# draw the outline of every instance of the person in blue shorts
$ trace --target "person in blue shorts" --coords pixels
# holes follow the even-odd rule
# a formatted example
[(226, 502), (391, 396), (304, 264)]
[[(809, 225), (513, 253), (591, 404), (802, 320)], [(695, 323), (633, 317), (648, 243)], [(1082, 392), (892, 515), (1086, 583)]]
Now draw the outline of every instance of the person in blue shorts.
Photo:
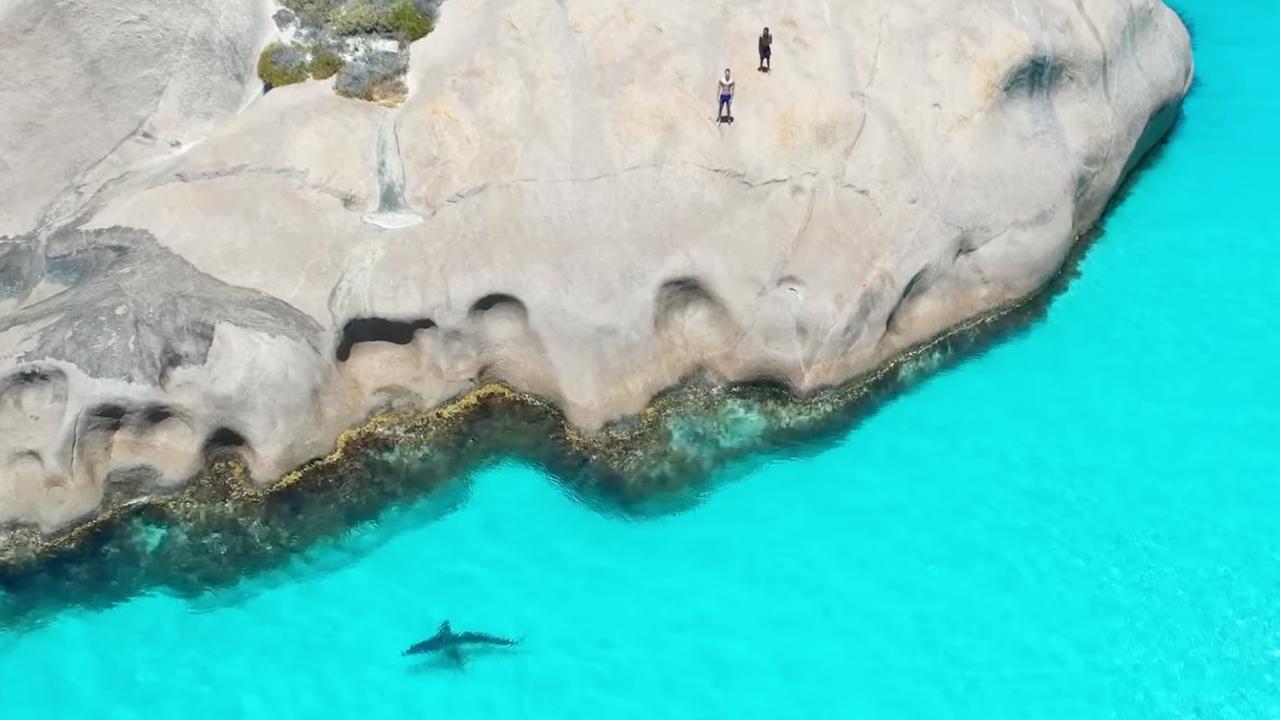
[(730, 70), (726, 68), (722, 79), (718, 81), (719, 95), (719, 122), (733, 122), (732, 109), (732, 101), (735, 87), (735, 83), (732, 78)]

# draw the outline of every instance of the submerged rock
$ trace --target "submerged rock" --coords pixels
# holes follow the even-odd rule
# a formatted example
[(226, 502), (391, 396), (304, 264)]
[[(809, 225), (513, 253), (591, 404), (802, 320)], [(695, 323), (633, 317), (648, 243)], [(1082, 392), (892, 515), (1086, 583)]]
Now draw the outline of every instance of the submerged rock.
[[(255, 59), (275, 33), (270, 8), (249, 0), (229, 3), (12, 0), (0, 3), (0, 107), (0, 444), (0, 525), (53, 533), (138, 496), (172, 491), (217, 455), (235, 453), (261, 486), (330, 448), (338, 434), (380, 408), (427, 409), (493, 379), (548, 400), (586, 435), (643, 409), (655, 395), (701, 368), (723, 381), (769, 380), (802, 394), (861, 378), (913, 347), (1036, 292), (1055, 274), (1077, 238), (1096, 223), (1125, 173), (1169, 129), (1193, 75), (1187, 30), (1160, 0), (1023, 0), (993, 5), (931, 0), (799, 3), (578, 0), (449, 0), (429, 37), (414, 44), (403, 104), (393, 110), (343, 99), (314, 81), (279, 88), (251, 103)], [(688, 417), (661, 431), (676, 459), (693, 443), (728, 451), (751, 444), (773, 415), (730, 404), (718, 429)], [(729, 66), (737, 74), (733, 124), (716, 123), (716, 79)], [(756, 73), (755, 37), (766, 24), (774, 35), (772, 73)], [(63, 53), (31, 83), (28, 58)], [(692, 465), (674, 461), (663, 482), (677, 484)], [(108, 88), (84, 79), (103, 62)], [(364, 222), (395, 215), (415, 222)]]

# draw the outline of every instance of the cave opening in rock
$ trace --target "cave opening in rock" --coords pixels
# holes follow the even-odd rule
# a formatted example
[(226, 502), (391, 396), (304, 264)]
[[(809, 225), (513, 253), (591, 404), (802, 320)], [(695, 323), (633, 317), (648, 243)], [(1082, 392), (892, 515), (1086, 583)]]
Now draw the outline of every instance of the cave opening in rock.
[(349, 359), (353, 347), (357, 344), (368, 342), (384, 342), (400, 345), (407, 345), (412, 342), (416, 333), (420, 330), (435, 328), (437, 323), (428, 318), (409, 321), (400, 321), (381, 318), (356, 318), (346, 323), (336, 352), (337, 361), (345, 362)]
[(227, 427), (220, 427), (210, 434), (205, 444), (206, 452), (210, 452), (223, 449), (233, 449), (247, 447), (247, 441), (241, 434)]

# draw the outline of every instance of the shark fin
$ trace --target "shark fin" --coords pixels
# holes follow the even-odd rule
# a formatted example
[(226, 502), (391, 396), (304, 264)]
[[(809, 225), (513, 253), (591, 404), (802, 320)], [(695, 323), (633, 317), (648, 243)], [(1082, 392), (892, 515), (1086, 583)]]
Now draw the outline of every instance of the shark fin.
[(437, 633), (449, 634), (452, 633), (450, 623), (447, 619), (440, 624), (438, 628)]

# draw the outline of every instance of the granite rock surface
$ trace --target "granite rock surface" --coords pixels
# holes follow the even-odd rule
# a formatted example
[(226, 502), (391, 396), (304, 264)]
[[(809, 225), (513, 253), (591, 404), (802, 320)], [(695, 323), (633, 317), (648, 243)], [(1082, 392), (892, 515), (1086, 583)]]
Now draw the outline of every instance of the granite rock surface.
[[(216, 449), (235, 448), (263, 484), (332, 446), (336, 434), (389, 403), (427, 408), (490, 379), (551, 399), (587, 432), (643, 408), (652, 396), (700, 368), (731, 381), (769, 378), (802, 393), (857, 378), (914, 345), (1035, 292), (1058, 270), (1074, 241), (1095, 224), (1125, 175), (1171, 125), (1193, 76), (1188, 31), (1160, 0), (714, 0), (447, 0), (433, 33), (412, 47), (407, 100), (394, 109), (336, 96), (326, 83), (310, 82), (262, 93), (252, 74), (257, 52), (276, 36), (275, 5), (254, 0), (0, 0), (0, 230), (0, 526), (34, 525), (50, 533), (93, 515), (121, 478), (144, 494), (180, 487)], [(716, 80), (727, 66), (735, 72), (734, 123), (716, 123)], [(774, 34), (772, 73), (756, 72), (756, 35), (767, 25)]]

